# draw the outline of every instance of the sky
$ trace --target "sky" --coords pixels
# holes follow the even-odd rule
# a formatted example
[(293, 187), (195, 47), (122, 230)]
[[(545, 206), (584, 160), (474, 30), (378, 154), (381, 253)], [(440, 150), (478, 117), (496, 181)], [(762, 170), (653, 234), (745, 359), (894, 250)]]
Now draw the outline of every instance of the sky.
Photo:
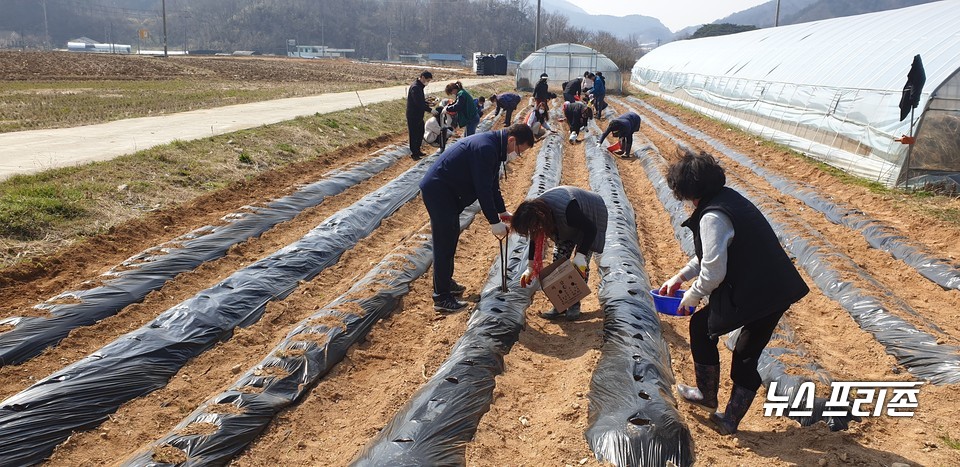
[(732, 14), (766, 2), (769, 0), (566, 0), (593, 14), (602, 14), (618, 16), (626, 16), (632, 14), (638, 14), (657, 18), (673, 32), (688, 26), (705, 24)]

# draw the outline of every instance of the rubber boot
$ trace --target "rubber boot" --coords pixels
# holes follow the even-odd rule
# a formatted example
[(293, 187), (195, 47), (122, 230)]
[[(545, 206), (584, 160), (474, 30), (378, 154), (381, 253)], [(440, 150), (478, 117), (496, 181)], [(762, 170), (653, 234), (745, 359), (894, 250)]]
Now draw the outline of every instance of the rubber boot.
[(581, 315), (581, 305), (579, 302), (572, 305), (569, 309), (564, 312), (566, 320), (570, 321), (574, 321), (579, 319)]
[(716, 412), (710, 415), (710, 420), (714, 426), (713, 427), (717, 432), (723, 435), (728, 435), (736, 433), (740, 422), (751, 405), (755, 397), (757, 391), (751, 391), (741, 386), (734, 385), (731, 395), (724, 413)]
[(678, 392), (682, 399), (689, 403), (710, 409), (718, 409), (718, 401), (717, 397), (719, 382), (720, 368), (719, 364), (714, 365), (694, 364), (697, 387), (680, 384), (677, 385)]

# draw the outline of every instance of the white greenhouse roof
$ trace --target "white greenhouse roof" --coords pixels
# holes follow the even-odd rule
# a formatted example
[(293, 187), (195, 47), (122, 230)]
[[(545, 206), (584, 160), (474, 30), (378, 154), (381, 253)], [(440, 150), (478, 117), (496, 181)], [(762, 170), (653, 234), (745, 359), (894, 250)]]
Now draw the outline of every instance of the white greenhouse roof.
[(619, 91), (623, 89), (620, 80), (619, 68), (612, 60), (596, 50), (581, 44), (567, 43), (558, 43), (541, 48), (527, 56), (520, 64), (517, 69), (517, 89), (531, 89), (538, 80), (541, 73), (548, 73), (550, 84), (558, 84), (565, 81), (582, 76), (585, 71), (601, 71), (606, 79), (607, 89)]
[[(914, 123), (918, 122), (933, 94), (960, 70), (960, 0), (949, 0), (895, 10), (757, 30), (731, 35), (673, 42), (660, 47), (643, 56), (633, 68), (633, 82), (646, 91), (686, 105), (745, 128), (765, 127), (775, 140), (858, 175), (893, 184), (901, 174), (909, 147), (894, 140), (910, 131), (910, 119), (899, 121), (899, 98), (914, 56), (920, 54), (927, 75)], [(823, 144), (826, 138), (812, 138), (795, 130), (804, 126), (837, 135), (837, 145)]]
[(660, 70), (694, 72), (704, 75), (722, 76), (774, 82), (821, 85), (833, 87), (901, 91), (914, 55), (922, 54), (927, 80), (924, 90), (926, 96), (960, 67), (960, 49), (956, 46), (960, 38), (960, 1), (948, 0), (902, 9), (751, 31), (732, 35), (673, 42), (654, 49), (638, 62), (638, 66)]

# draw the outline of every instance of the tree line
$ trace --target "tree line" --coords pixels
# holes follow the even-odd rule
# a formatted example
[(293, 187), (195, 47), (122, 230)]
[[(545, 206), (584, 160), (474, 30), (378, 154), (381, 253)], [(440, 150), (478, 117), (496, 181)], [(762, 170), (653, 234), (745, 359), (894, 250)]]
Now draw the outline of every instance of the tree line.
[[(254, 50), (264, 53), (285, 54), (287, 41), (292, 38), (299, 44), (355, 49), (357, 58), (386, 59), (388, 50), (401, 53), (447, 53), (469, 55), (474, 52), (503, 53), (513, 60), (520, 60), (533, 51), (535, 43), (536, 0), (166, 0), (168, 47), (175, 50)], [(103, 42), (123, 43), (146, 48), (162, 47), (161, 0), (3, 0), (5, 13), (0, 21), (0, 30), (19, 37), (19, 44), (5, 44), (29, 48), (64, 48), (67, 40), (84, 36)], [(629, 69), (640, 56), (636, 38), (623, 39), (603, 31), (589, 31), (571, 26), (566, 16), (541, 12), (540, 46), (564, 42), (588, 45), (607, 55), (623, 69)], [(139, 30), (149, 31), (146, 39), (139, 39)]]

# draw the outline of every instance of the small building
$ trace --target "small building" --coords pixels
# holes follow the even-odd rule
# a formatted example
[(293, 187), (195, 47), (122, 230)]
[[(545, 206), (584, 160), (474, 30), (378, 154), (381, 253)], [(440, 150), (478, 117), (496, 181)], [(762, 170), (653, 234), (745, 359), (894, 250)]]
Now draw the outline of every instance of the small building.
[(346, 57), (346, 54), (355, 52), (355, 49), (331, 48), (324, 45), (297, 45), (295, 50), (289, 50), (287, 53), (288, 57), (309, 58), (339, 58)]
[(463, 66), (465, 59), (464, 55), (458, 54), (430, 53), (424, 57), (426, 64), (442, 66)]

